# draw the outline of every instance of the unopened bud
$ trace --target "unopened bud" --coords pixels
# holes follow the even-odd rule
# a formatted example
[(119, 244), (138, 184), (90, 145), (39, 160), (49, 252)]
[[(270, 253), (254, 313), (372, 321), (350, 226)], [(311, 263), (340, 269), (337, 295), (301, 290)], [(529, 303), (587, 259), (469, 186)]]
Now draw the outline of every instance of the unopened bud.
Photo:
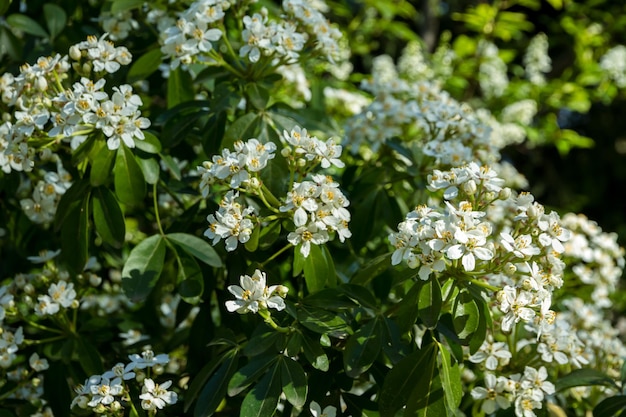
[(69, 51), (69, 55), (72, 59), (77, 61), (81, 59), (82, 55), (81, 50), (75, 45), (74, 45), (70, 47)]
[(510, 198), (511, 194), (511, 189), (508, 187), (504, 187), (506, 188), (501, 189), (498, 195), (498, 198), (501, 200), (506, 200)]
[(462, 187), (463, 191), (468, 195), (473, 195), (475, 194), (477, 190), (477, 186), (474, 180), (470, 180), (466, 182), (462, 185)]

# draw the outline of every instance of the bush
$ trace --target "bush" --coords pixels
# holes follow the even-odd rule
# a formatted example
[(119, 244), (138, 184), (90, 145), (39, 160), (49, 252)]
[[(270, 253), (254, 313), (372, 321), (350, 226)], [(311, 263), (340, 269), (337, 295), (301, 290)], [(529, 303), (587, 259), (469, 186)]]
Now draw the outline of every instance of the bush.
[[(214, 1), (156, 2), (117, 0), (70, 5), (63, 1), (22, 5), (0, 2), (5, 17), (0, 33), (5, 72), (0, 80), (3, 117), (0, 127), (0, 248), (2, 252), (0, 299), (0, 402), (3, 416), (54, 415), (332, 416), (495, 415), (615, 415), (624, 408), (625, 348), (613, 315), (625, 254), (615, 233), (608, 233), (587, 216), (541, 205), (529, 191), (529, 181), (506, 159), (506, 151), (522, 144), (554, 146), (563, 154), (593, 141), (558, 125), (557, 116), (572, 110), (583, 112), (605, 91), (609, 103), (624, 88), (623, 46), (604, 50), (591, 40), (581, 40), (580, 55), (592, 51), (598, 58), (561, 75), (552, 73), (548, 34), (535, 33), (527, 17), (535, 2), (525, 2), (524, 11), (481, 4), (449, 15), (476, 36), (442, 33), (432, 53), (405, 21), (418, 13), (409, 4), (371, 3)], [(375, 20), (386, 26), (393, 45), (407, 45), (395, 54), (375, 54)], [(554, 10), (564, 10), (563, 28), (579, 9), (551, 1)], [(508, 42), (527, 45), (522, 54)]]

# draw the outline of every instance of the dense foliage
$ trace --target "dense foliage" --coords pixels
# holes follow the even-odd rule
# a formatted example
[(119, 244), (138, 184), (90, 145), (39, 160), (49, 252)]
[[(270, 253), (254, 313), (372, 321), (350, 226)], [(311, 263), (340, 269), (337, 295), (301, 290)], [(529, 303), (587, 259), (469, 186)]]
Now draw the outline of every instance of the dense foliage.
[[(626, 48), (616, 36), (620, 15), (599, 27), (593, 6), (531, 0), (463, 6), (430, 2), (419, 11), (409, 2), (237, 1), (197, 0), (177, 2), (112, 1), (0, 3), (1, 110), (0, 139), (0, 417), (92, 415), (295, 416), (463, 416), (614, 415), (625, 409), (626, 351), (614, 312), (625, 259), (618, 237), (569, 207), (547, 207), (531, 191), (534, 185), (512, 163), (515, 150), (557, 149), (563, 156), (594, 143), (566, 122), (602, 103), (608, 105), (622, 96), (626, 81)], [(548, 10), (556, 25), (536, 17)]]

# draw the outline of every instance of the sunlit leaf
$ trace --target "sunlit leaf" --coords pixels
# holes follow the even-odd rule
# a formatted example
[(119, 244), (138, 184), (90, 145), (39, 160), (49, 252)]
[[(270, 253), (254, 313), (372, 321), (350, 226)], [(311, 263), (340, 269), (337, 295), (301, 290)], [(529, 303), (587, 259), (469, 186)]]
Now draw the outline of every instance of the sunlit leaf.
[(304, 370), (300, 364), (291, 358), (285, 356), (281, 356), (280, 364), (281, 368), (281, 378), (282, 390), (287, 400), (296, 408), (301, 408), (305, 405), (308, 389), (307, 378)]
[(165, 241), (161, 235), (153, 235), (144, 240), (134, 247), (124, 265), (122, 272), (122, 287), (129, 298), (137, 302), (142, 301), (146, 298), (160, 277), (163, 268), (166, 248)]
[(96, 230), (105, 242), (115, 247), (119, 247), (124, 242), (125, 232), (125, 227), (124, 216), (118, 202), (112, 192), (107, 187), (98, 187), (93, 190), (92, 197), (93, 217)]

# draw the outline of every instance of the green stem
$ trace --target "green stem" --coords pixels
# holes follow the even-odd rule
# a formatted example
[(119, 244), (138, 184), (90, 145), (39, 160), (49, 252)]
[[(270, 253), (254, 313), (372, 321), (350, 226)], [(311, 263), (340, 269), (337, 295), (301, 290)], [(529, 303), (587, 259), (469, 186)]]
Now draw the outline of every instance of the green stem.
[(164, 230), (163, 230), (160, 217), (158, 205), (157, 183), (156, 183), (154, 184), (153, 185), (153, 203), (155, 212), (155, 216), (159, 231), (162, 236), (165, 236)]
[(274, 322), (269, 311), (267, 310), (259, 310), (259, 315), (264, 319), (265, 323), (266, 323), (275, 330), (282, 333), (291, 333), (292, 329), (288, 327), (283, 327)]
[(35, 322), (30, 321), (26, 321), (27, 324), (37, 329), (46, 331), (63, 335), (65, 333), (61, 330), (57, 329), (48, 327)]
[(466, 280), (470, 282), (469, 283), (491, 291), (496, 292), (500, 290), (500, 288), (496, 286), (491, 285), (483, 281), (479, 280), (475, 278), (466, 278)]
[(259, 265), (262, 267), (263, 267), (268, 263), (272, 261), (276, 258), (281, 254), (292, 247), (294, 246), (290, 243), (288, 243), (288, 244), (279, 250)]

